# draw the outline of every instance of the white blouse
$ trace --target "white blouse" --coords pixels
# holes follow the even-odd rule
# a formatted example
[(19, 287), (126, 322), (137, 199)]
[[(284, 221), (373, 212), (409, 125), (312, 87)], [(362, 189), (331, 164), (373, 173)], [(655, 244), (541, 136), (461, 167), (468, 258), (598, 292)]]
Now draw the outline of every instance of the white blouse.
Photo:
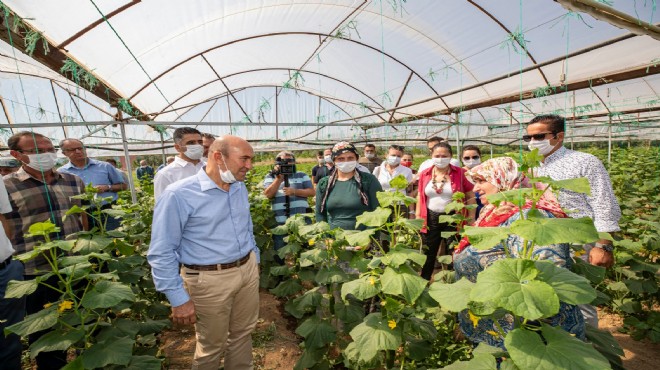
[(429, 181), (424, 190), (427, 197), (427, 208), (432, 211), (439, 213), (445, 213), (445, 208), (452, 200), (452, 194), (451, 181), (447, 181), (443, 186), (442, 191), (439, 195), (433, 187), (432, 181)]

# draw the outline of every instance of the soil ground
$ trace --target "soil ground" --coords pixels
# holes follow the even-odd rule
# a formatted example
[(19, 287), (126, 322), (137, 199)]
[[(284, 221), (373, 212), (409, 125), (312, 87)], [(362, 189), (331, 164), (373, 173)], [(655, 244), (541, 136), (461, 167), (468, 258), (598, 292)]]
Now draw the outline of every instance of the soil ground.
[[(301, 354), (298, 344), (300, 340), (295, 333), (295, 322), (289, 319), (283, 308), (283, 304), (265, 290), (260, 291), (260, 319), (253, 338), (254, 347), (255, 369), (272, 370), (283, 370), (292, 369)], [(619, 332), (623, 321), (620, 316), (609, 314), (599, 309), (600, 328), (610, 331), (624, 350), (625, 354), (623, 361), (625, 368), (629, 370), (651, 370), (660, 368), (660, 344), (654, 344), (647, 340), (641, 341), (635, 341), (628, 335)], [(193, 327), (167, 330), (160, 335), (161, 348), (166, 358), (166, 368), (174, 370), (190, 369), (195, 343)]]

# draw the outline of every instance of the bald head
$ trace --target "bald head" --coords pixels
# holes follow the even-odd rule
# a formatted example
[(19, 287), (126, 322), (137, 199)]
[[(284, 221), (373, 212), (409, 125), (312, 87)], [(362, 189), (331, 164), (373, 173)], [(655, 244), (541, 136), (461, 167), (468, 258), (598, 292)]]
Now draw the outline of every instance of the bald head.
[(254, 154), (252, 146), (245, 139), (232, 135), (226, 135), (216, 139), (211, 146), (209, 152), (209, 159), (206, 172), (211, 174), (217, 170), (213, 168), (217, 164), (222, 171), (229, 170), (238, 181), (244, 181), (248, 171), (252, 168), (252, 161)]

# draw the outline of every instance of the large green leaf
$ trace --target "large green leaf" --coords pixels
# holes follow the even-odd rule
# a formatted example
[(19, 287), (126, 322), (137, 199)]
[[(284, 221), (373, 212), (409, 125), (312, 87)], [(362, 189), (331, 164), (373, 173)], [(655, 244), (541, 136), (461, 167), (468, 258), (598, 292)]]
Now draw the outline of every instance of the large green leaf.
[(596, 348), (602, 348), (601, 352), (604, 351), (612, 354), (618, 356), (623, 356), (625, 355), (623, 350), (617, 341), (609, 331), (605, 330), (598, 329), (590, 325), (585, 326), (588, 341), (592, 343)]
[(533, 193), (534, 189), (530, 188), (523, 188), (519, 189), (511, 190), (503, 192), (500, 192), (486, 196), (487, 201), (491, 204), (497, 204), (504, 201), (512, 203), (519, 207), (521, 207), (525, 205), (527, 199), (531, 198)]
[(302, 286), (297, 279), (287, 279), (279, 284), (276, 288), (271, 289), (270, 292), (279, 297), (289, 296), (299, 292), (304, 288)]
[(388, 208), (378, 207), (374, 211), (366, 212), (356, 217), (356, 226), (363, 225), (370, 227), (379, 227), (385, 224), (388, 220), (392, 212), (392, 210)]
[[(356, 302), (352, 301), (346, 302), (340, 300), (336, 302), (334, 307), (336, 316), (345, 324), (353, 324), (362, 321), (365, 315), (364, 311), (364, 307), (361, 302)], [(345, 326), (344, 330), (348, 330)]]
[(382, 317), (380, 313), (372, 313), (365, 318), (363, 322), (355, 327), (350, 333), (355, 343), (355, 346), (358, 351), (358, 359), (365, 362), (371, 360), (377, 355), (379, 351), (388, 350), (395, 350), (401, 345), (401, 329), (399, 325), (393, 329), (389, 328), (387, 319)]
[(122, 337), (120, 338), (112, 338), (106, 341), (97, 343), (87, 350), (81, 355), (83, 363), (85, 369), (91, 369), (103, 367), (111, 364), (122, 365), (128, 365), (132, 358), (133, 347), (135, 340), (128, 338)]
[(39, 339), (30, 345), (30, 358), (34, 359), (40, 352), (46, 352), (59, 350), (60, 351), (66, 350), (74, 344), (84, 337), (85, 332), (82, 330), (78, 330), (66, 332), (58, 330), (56, 331), (51, 331), (39, 337)]
[(413, 231), (420, 231), (422, 228), (424, 224), (424, 220), (422, 219), (411, 219), (401, 218), (397, 221), (397, 225), (399, 225), (404, 228)]
[(296, 330), (295, 333), (305, 338), (305, 347), (312, 348), (320, 348), (333, 341), (336, 339), (336, 329), (328, 322), (315, 315), (304, 321)]
[(64, 267), (80, 263), (88, 262), (91, 257), (101, 260), (107, 260), (111, 258), (108, 254), (104, 253), (92, 253), (85, 255), (65, 256), (60, 259), (59, 264), (62, 267)]
[(4, 298), (19, 298), (32, 293), (37, 289), (38, 285), (38, 280), (34, 279), (22, 281), (13, 280), (9, 281), (6, 289)]
[(320, 249), (316, 248), (301, 253), (299, 259), (299, 263), (300, 267), (308, 267), (320, 263), (327, 261), (328, 257), (327, 251)]
[(89, 254), (95, 252), (99, 252), (108, 246), (113, 243), (113, 239), (106, 237), (98, 235), (94, 235), (90, 237), (80, 237), (77, 241), (75, 247), (73, 248), (73, 252), (84, 254)]
[[(404, 189), (408, 186), (408, 182), (406, 178), (401, 174), (399, 174), (391, 180), (389, 182), (390, 186), (395, 189)], [(400, 192), (395, 192), (398, 193)]]
[(506, 240), (511, 232), (508, 227), (478, 227), (466, 226), (464, 229), (464, 235), (466, 235), (471, 245), (478, 249), (483, 250), (492, 248), (501, 243), (505, 238)]
[(322, 360), (328, 349), (322, 348), (313, 349), (311, 348), (305, 348), (301, 356), (294, 366), (294, 370), (305, 370), (314, 368), (314, 366)]
[(489, 354), (483, 353), (475, 353), (474, 358), (468, 361), (458, 361), (451, 364), (442, 369), (449, 370), (496, 370), (498, 369), (495, 357)]
[(35, 236), (47, 236), (53, 233), (59, 232), (60, 228), (58, 227), (49, 220), (35, 223), (29, 226), (28, 233), (24, 236), (28, 237)]
[(559, 300), (552, 287), (546, 283), (534, 279), (538, 273), (533, 261), (520, 259), (503, 259), (495, 262), (479, 274), (476, 283), (471, 292), (470, 297), (472, 301), (482, 302), (491, 301), (498, 306), (508, 310), (519, 316), (532, 320), (555, 315), (559, 309)]
[(530, 220), (520, 219), (515, 221), (510, 227), (512, 233), (516, 234), (527, 240), (533, 240), (538, 245), (547, 245), (559, 243), (589, 243), (598, 239), (598, 234), (590, 218), (581, 218), (577, 219), (567, 218), (545, 218)]
[(141, 356), (132, 356), (129, 365), (126, 367), (121, 368), (127, 370), (160, 370), (162, 367), (162, 360), (152, 356), (143, 355)]
[(300, 235), (305, 237), (310, 235), (319, 234), (324, 232), (330, 230), (330, 228), (329, 224), (324, 222), (319, 222), (321, 223), (315, 223), (308, 225), (304, 225), (300, 226), (298, 231)]
[(459, 312), (467, 308), (470, 297), (470, 293), (475, 284), (463, 277), (458, 282), (451, 284), (444, 284), (439, 282), (435, 282), (430, 285), (429, 291), (429, 295), (439, 303), (441, 307), (453, 312)]
[(428, 320), (424, 320), (413, 316), (409, 318), (405, 319), (405, 323), (406, 333), (414, 335), (419, 337), (425, 340), (431, 341), (435, 340), (438, 333), (432, 321)]
[(83, 360), (81, 356), (79, 356), (62, 368), (61, 370), (85, 370), (82, 360)]
[(371, 241), (371, 237), (376, 231), (376, 229), (366, 229), (368, 230), (359, 231), (349, 230), (345, 231), (344, 236), (345, 240), (352, 246), (368, 246)]
[(405, 350), (406, 356), (413, 360), (418, 361), (423, 361), (428, 358), (434, 354), (436, 350), (433, 346), (431, 341), (424, 340), (420, 339), (410, 338), (406, 340), (406, 346)]
[(579, 258), (574, 258), (575, 263), (572, 268), (574, 272), (588, 279), (591, 283), (595, 284), (599, 284), (605, 279), (606, 270), (604, 267), (592, 265), (586, 262)]
[(351, 281), (344, 283), (341, 288), (341, 297), (345, 300), (347, 295), (350, 294), (361, 300), (364, 300), (372, 297), (376, 295), (379, 291), (377, 284), (378, 283), (376, 277), (367, 275)]
[(549, 284), (554, 290), (560, 301), (570, 304), (587, 304), (593, 301), (596, 297), (596, 291), (587, 279), (574, 273), (567, 269), (558, 267), (548, 260), (534, 262), (536, 267), (540, 272), (536, 278)]
[(320, 268), (316, 276), (316, 281), (321, 284), (340, 283), (347, 281), (349, 278), (347, 274), (339, 266), (334, 265), (326, 268), (324, 267)]
[(277, 254), (279, 257), (284, 259), (287, 255), (296, 255), (302, 248), (300, 244), (296, 242), (292, 242), (294, 243), (289, 243), (284, 246), (277, 251)]
[(301, 296), (289, 301), (285, 304), (285, 310), (297, 319), (301, 319), (304, 315), (306, 313), (315, 311), (319, 306), (322, 300), (322, 294), (318, 291), (318, 287), (306, 292)]
[(104, 308), (109, 308), (114, 306), (123, 301), (128, 301), (132, 302), (135, 300), (135, 296), (130, 287), (120, 283), (102, 280), (95, 284), (93, 289), (87, 292), (84, 296), (81, 302), (83, 306), (89, 309)]
[(5, 335), (8, 333), (14, 333), (22, 337), (26, 336), (33, 333), (53, 327), (57, 322), (58, 314), (57, 309), (57, 305), (53, 305), (41, 310), (36, 313), (26, 316), (24, 320), (5, 328)]
[(522, 369), (550, 370), (559, 369), (586, 370), (610, 369), (609, 362), (589, 344), (573, 337), (567, 332), (559, 328), (552, 327), (544, 324), (541, 329), (542, 338), (538, 333), (521, 328), (509, 332), (505, 338), (505, 345), (508, 350), (512, 360)]
[(531, 181), (540, 182), (547, 184), (553, 188), (551, 189), (558, 190), (563, 189), (579, 193), (583, 193), (589, 196), (591, 195), (590, 189), (591, 191), (590, 185), (587, 178), (575, 178), (563, 180), (554, 180), (548, 177), (537, 178), (531, 179)]
[(419, 253), (419, 251), (397, 245), (388, 252), (381, 260), (383, 264), (396, 268), (405, 263), (409, 260), (414, 262), (418, 265), (422, 266), (426, 260), (427, 257), (423, 254)]
[(382, 291), (387, 294), (398, 295), (404, 297), (409, 304), (413, 304), (426, 287), (428, 281), (421, 277), (413, 270), (409, 266), (403, 265), (399, 271), (396, 270), (390, 267), (387, 267), (381, 277), (381, 281)]

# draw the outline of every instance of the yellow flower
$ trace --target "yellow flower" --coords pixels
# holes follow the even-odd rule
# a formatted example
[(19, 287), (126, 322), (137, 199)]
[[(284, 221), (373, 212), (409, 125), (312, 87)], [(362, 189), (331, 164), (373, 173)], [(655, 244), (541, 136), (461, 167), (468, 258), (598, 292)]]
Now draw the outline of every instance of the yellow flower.
[(73, 302), (68, 300), (65, 300), (59, 304), (58, 311), (59, 312), (63, 312), (63, 311), (71, 309), (73, 306)]
[(309, 240), (308, 243), (311, 247), (312, 246), (315, 244), (315, 239), (313, 238)]
[(584, 250), (578, 250), (574, 252), (574, 256), (577, 257), (584, 255), (587, 252)]
[(395, 321), (393, 320), (389, 320), (388, 323), (388, 327), (393, 330), (397, 325)]
[(369, 283), (371, 284), (369, 285), (375, 285), (375, 281), (376, 282), (374, 277), (370, 277)]
[(485, 332), (491, 335), (491, 336), (495, 337), (499, 336), (499, 333), (496, 332), (491, 330), (489, 330)]
[(52, 306), (53, 304), (54, 303), (49, 303), (51, 302), (44, 304), (43, 306), (44, 308), (48, 308)]
[(475, 328), (476, 328), (480, 319), (476, 316), (470, 311), (468, 311), (469, 317), (469, 319), (472, 323)]

